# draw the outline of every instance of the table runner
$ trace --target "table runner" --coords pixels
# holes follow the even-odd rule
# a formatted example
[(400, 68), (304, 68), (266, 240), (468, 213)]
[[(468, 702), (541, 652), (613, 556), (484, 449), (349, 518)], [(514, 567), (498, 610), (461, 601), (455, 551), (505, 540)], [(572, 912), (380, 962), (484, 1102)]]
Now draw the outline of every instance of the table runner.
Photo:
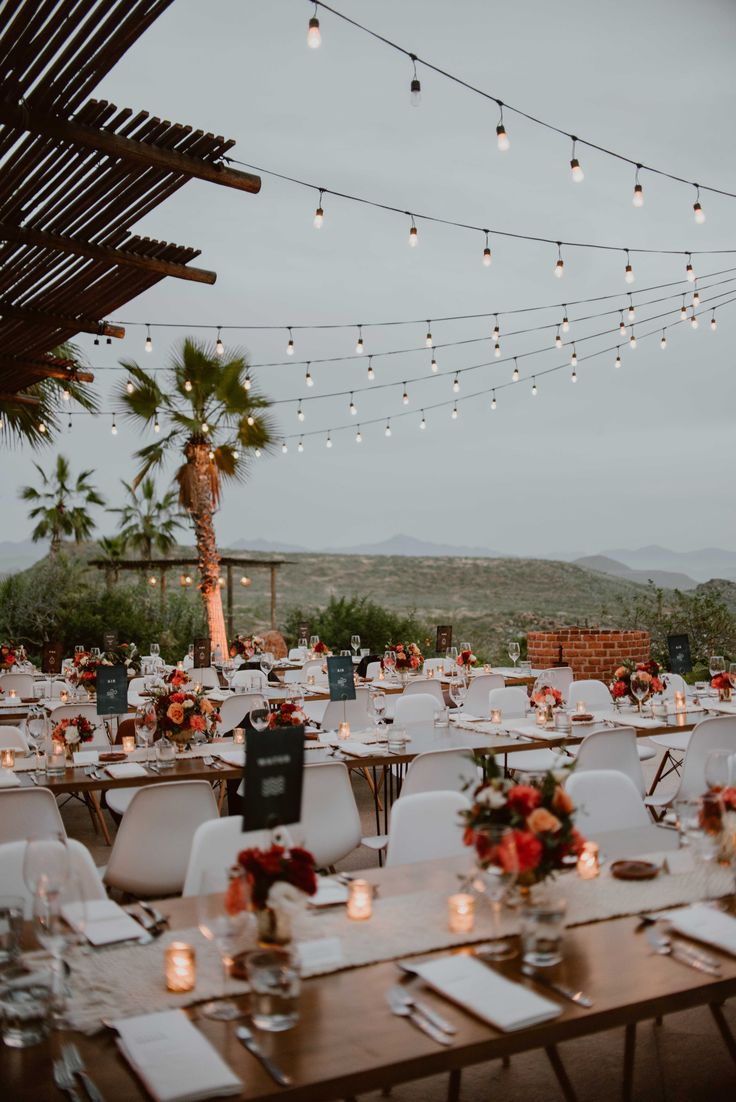
[[(196, 745), (189, 751), (182, 753), (177, 753), (176, 760), (188, 760), (210, 756), (216, 756), (219, 750), (235, 746), (232, 739)], [(37, 767), (34, 755), (33, 753), (23, 758), (16, 757), (15, 772), (24, 772), (35, 771)], [(126, 754), (125, 762), (136, 762), (140, 763), (146, 760), (146, 753), (142, 748)], [(107, 747), (102, 746), (98, 748), (102, 753), (117, 752), (122, 752), (119, 747)], [(106, 763), (98, 763), (97, 767), (103, 771)], [(151, 760), (155, 760), (152, 751)]]

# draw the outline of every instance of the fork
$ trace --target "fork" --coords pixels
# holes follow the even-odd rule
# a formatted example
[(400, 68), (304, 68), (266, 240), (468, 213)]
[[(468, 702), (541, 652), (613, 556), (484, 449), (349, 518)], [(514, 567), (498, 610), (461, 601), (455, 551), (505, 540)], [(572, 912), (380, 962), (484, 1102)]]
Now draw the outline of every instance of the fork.
[(75, 1075), (79, 1077), (91, 1102), (104, 1102), (104, 1098), (94, 1082), (88, 1074), (83, 1060), (76, 1045), (72, 1043), (62, 1044), (62, 1056), (67, 1069), (73, 1080)]
[(70, 1073), (65, 1062), (61, 1059), (56, 1059), (53, 1064), (53, 1071), (54, 1081), (57, 1087), (68, 1095), (72, 1102), (82, 1102), (75, 1086), (74, 1076)]

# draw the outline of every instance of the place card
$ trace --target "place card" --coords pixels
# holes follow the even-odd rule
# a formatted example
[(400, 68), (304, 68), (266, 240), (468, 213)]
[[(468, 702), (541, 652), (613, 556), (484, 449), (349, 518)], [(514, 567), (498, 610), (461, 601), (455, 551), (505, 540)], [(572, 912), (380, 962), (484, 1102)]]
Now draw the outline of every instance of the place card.
[(243, 831), (269, 829), (286, 824), (300, 822), (304, 761), (304, 733), (302, 727), (268, 729), (264, 731), (246, 730), (246, 757), (249, 767), (244, 771), (243, 794)]
[(208, 668), (211, 664), (211, 642), (209, 637), (202, 637), (194, 640), (193, 668), (197, 669)]
[(444, 657), (446, 651), (452, 644), (452, 638), (453, 630), (451, 625), (439, 625), (436, 630), (436, 645), (435, 649), (437, 655)]
[(113, 650), (118, 646), (119, 634), (116, 629), (110, 629), (103, 632), (103, 652), (107, 652)]
[(73, 762), (75, 766), (83, 766), (93, 764), (97, 764), (99, 760), (99, 750), (86, 750), (74, 751), (73, 756)]
[(326, 659), (327, 664), (330, 700), (340, 702), (356, 699), (356, 690), (354, 681), (352, 657), (346, 656), (331, 656)]
[(297, 951), (302, 970), (310, 974), (317, 974), (322, 971), (332, 970), (343, 963), (343, 953), (340, 939), (336, 937), (325, 937), (297, 942)]
[(96, 710), (98, 715), (121, 715), (127, 713), (128, 703), (127, 697), (128, 689), (127, 669), (121, 665), (114, 666), (99, 666), (96, 675)]
[(63, 657), (63, 645), (60, 643), (55, 643), (47, 642), (42, 645), (41, 666), (42, 672), (49, 675), (56, 675), (61, 673)]
[(692, 671), (692, 663), (689, 636), (686, 634), (673, 634), (667, 636), (667, 643), (671, 672), (682, 675)]

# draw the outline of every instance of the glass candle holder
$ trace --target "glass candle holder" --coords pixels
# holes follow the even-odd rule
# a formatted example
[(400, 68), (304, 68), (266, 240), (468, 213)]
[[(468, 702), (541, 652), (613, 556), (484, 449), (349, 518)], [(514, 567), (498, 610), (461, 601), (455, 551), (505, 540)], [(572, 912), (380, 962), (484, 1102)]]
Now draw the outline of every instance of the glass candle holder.
[(433, 679), (435, 675), (434, 668), (435, 667), (431, 667), (427, 670), (426, 677), (429, 679)]
[(131, 753), (136, 749), (135, 736), (131, 735), (124, 735), (121, 739), (122, 750), (126, 753)]
[(544, 727), (547, 721), (546, 708), (542, 706), (537, 706), (535, 714), (535, 722), (537, 726)]
[(349, 885), (347, 905), (347, 917), (354, 920), (364, 920), (370, 918), (372, 914), (373, 892), (373, 886), (367, 881), (363, 879), (351, 880)]
[(675, 707), (675, 713), (686, 713), (686, 695), (684, 691), (675, 691), (674, 695)]
[(245, 740), (245, 729), (241, 727), (236, 727), (233, 731), (233, 740), (234, 744), (239, 745), (244, 744)]
[(599, 847), (597, 843), (589, 841), (584, 843), (583, 849), (578, 858), (577, 865), (577, 872), (580, 878), (586, 880), (596, 878), (599, 874), (600, 870), (599, 857)]
[(490, 714), (491, 722), (495, 724), (500, 724), (502, 721), (502, 710), (498, 708), (492, 709)]
[(188, 992), (194, 989), (196, 980), (196, 957), (194, 947), (188, 943), (174, 942), (165, 949), (165, 974), (167, 990), (178, 993)]
[(307, 685), (311, 687), (316, 684), (316, 679), (314, 674), (308, 674), (306, 680)]
[(455, 933), (468, 933), (472, 931), (474, 926), (475, 899), (472, 895), (465, 893), (457, 893), (448, 898), (448, 917), (450, 930)]
[(350, 739), (350, 726), (349, 722), (345, 721), (340, 721), (338, 728), (338, 737), (341, 739)]
[(583, 714), (587, 711), (586, 702), (583, 700), (578, 700), (576, 704), (576, 714)]
[(12, 701), (17, 702), (17, 691), (11, 688), (8, 692), (8, 699)]
[(15, 748), (5, 748), (0, 751), (0, 767), (7, 769), (13, 769), (15, 764)]
[(52, 748), (47, 754), (46, 768), (49, 775), (54, 775), (63, 774), (66, 769), (66, 754), (65, 747), (54, 740)]
[(70, 698), (69, 690), (63, 688), (60, 692), (59, 697), (60, 703), (68, 703)]

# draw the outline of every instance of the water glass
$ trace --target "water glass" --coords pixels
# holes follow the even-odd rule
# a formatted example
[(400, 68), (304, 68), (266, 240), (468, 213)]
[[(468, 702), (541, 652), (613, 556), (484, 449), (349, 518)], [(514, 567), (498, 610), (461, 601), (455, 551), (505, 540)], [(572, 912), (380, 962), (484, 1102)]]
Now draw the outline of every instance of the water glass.
[(357, 657), (361, 644), (361, 640), (360, 635), (354, 633), (351, 637), (351, 646), (353, 650), (356, 657)]
[(155, 744), (155, 752), (156, 762), (160, 770), (173, 768), (175, 764), (176, 752), (175, 746), (170, 740), (165, 737), (161, 737)]
[(509, 643), (507, 652), (509, 656), (513, 662), (515, 668), (520, 655), (520, 646), (518, 642)]
[(251, 953), (247, 959), (247, 972), (251, 990), (251, 1014), (254, 1025), (259, 1029), (270, 1032), (279, 1032), (292, 1028), (298, 1020), (298, 999), (301, 983), (298, 965), (289, 949), (273, 949)]
[(50, 972), (40, 970), (9, 978), (0, 984), (0, 1031), (4, 1044), (12, 1048), (25, 1048), (41, 1042), (49, 1033), (52, 996), (52, 978)]
[(408, 739), (406, 730), (392, 725), (388, 733), (387, 744), (387, 750), (392, 753), (404, 753)]
[(4, 970), (13, 968), (20, 961), (20, 947), (24, 913), (24, 902), (21, 897), (13, 896), (0, 896), (0, 976)]
[(564, 900), (549, 900), (540, 902), (532, 901), (523, 907), (521, 929), (524, 962), (535, 967), (546, 967), (555, 965), (561, 962), (562, 958), (561, 948), (564, 931), (566, 905)]

